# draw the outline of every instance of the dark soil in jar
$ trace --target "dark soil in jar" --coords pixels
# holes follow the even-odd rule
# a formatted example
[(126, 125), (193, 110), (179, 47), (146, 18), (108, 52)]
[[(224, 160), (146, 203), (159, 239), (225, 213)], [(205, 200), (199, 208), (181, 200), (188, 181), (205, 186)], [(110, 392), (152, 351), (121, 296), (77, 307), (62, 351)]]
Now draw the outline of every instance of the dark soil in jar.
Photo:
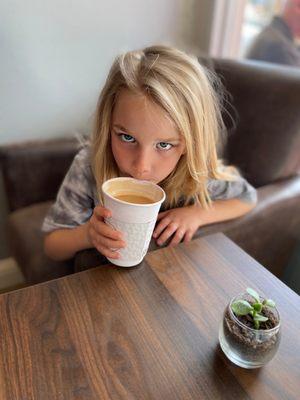
[[(279, 332), (269, 336), (267, 334), (262, 340), (263, 332), (261, 334), (259, 330), (254, 330), (254, 326), (252, 318), (248, 315), (239, 317), (235, 316), (240, 322), (253, 330), (250, 330), (245, 327), (239, 325), (233, 318), (229, 311), (229, 307), (227, 307), (224, 314), (224, 321), (223, 325), (224, 329), (224, 334), (228, 343), (238, 351), (246, 356), (253, 361), (259, 360), (267, 356), (271, 352), (275, 351), (279, 344)], [(279, 321), (277, 315), (270, 308), (266, 307), (262, 310), (261, 314), (268, 318), (268, 321), (260, 323), (260, 331), (271, 329), (278, 325)]]

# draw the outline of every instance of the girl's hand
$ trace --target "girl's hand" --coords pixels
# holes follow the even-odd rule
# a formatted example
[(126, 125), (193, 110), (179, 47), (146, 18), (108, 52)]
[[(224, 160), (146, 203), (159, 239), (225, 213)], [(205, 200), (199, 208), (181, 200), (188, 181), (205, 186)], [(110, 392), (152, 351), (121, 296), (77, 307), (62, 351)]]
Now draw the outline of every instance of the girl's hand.
[(101, 206), (96, 206), (93, 211), (93, 214), (87, 224), (87, 238), (90, 244), (94, 247), (102, 254), (106, 257), (114, 259), (119, 259), (119, 253), (115, 251), (126, 246), (126, 244), (123, 240), (122, 241), (123, 237), (122, 233), (115, 230), (104, 222), (104, 218), (111, 217), (111, 211)]
[(153, 236), (157, 240), (157, 244), (162, 245), (170, 237), (174, 234), (174, 236), (171, 241), (169, 245), (172, 246), (177, 245), (183, 238), (185, 243), (189, 242), (192, 238), (194, 234), (201, 225), (203, 225), (203, 221), (201, 219), (201, 215), (202, 209), (198, 206), (187, 206), (185, 207), (172, 209), (164, 212), (159, 213), (157, 221), (161, 221), (157, 225), (154, 231)]

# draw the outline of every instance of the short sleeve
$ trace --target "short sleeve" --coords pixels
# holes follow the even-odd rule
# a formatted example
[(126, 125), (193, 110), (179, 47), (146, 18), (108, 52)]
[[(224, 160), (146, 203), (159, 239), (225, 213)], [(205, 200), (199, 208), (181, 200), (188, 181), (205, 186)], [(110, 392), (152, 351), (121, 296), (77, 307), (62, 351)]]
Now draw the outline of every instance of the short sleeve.
[(241, 176), (237, 176), (234, 180), (230, 181), (224, 180), (209, 180), (207, 186), (208, 192), (212, 201), (219, 200), (238, 199), (247, 203), (254, 204), (257, 202), (257, 193), (255, 188), (251, 185)]
[(75, 157), (68, 171), (58, 192), (56, 200), (46, 216), (42, 226), (42, 232), (47, 233), (57, 229), (73, 228), (83, 224), (91, 217), (94, 206), (94, 190), (95, 184), (90, 163), (90, 149), (87, 145), (79, 151)]

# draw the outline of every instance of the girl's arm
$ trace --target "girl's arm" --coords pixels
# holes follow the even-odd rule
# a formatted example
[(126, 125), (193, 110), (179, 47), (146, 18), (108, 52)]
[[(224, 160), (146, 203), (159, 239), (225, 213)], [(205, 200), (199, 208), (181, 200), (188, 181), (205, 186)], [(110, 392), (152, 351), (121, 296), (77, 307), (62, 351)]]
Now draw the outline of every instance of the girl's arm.
[(255, 207), (256, 203), (247, 203), (238, 199), (231, 199), (229, 200), (219, 200), (212, 202), (211, 208), (204, 210), (200, 207), (199, 214), (203, 221), (203, 225), (219, 222), (236, 218), (241, 216), (247, 213)]
[(44, 241), (44, 250), (46, 255), (50, 258), (56, 261), (61, 261), (65, 260), (70, 259), (75, 256), (76, 252), (93, 247), (88, 239), (87, 232), (87, 222), (86, 224), (70, 229), (59, 229), (52, 232), (46, 235)]
[(153, 237), (157, 240), (157, 244), (161, 245), (173, 235), (174, 235), (169, 245), (177, 245), (183, 238), (185, 243), (186, 242), (190, 241), (199, 227), (206, 225), (239, 217), (247, 213), (255, 207), (255, 203), (249, 203), (236, 199), (232, 199), (228, 200), (220, 200), (214, 201), (209, 209), (205, 210), (200, 206), (196, 205), (173, 209), (160, 213), (158, 217), (159, 222), (154, 230)]

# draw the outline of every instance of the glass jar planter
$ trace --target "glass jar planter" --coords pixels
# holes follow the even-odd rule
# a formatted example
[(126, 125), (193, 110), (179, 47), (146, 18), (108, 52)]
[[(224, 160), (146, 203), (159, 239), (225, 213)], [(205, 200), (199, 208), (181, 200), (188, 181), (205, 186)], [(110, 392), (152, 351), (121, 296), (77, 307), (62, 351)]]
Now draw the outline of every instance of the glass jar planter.
[(251, 303), (251, 298), (248, 293), (243, 293), (232, 299), (225, 309), (223, 319), (220, 325), (219, 334), (219, 339), (220, 345), (224, 353), (232, 362), (241, 367), (250, 369), (254, 368), (258, 368), (269, 362), (274, 356), (279, 346), (281, 333), (280, 326), (280, 317), (278, 309), (264, 306), (266, 315), (273, 323), (274, 327), (267, 329), (255, 329), (242, 322), (232, 311), (231, 305), (238, 300), (245, 300)]

